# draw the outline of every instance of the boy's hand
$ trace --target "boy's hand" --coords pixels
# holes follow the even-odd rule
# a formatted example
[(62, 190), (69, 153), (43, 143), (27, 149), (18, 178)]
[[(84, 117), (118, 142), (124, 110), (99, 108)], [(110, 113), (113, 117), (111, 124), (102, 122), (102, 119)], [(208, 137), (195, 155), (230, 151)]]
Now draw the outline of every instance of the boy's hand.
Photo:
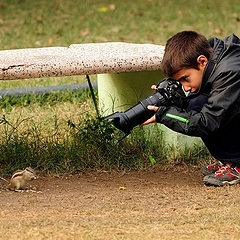
[[(156, 118), (154, 113), (154, 116), (153, 116), (149, 119), (145, 121), (145, 122), (141, 124), (142, 126), (145, 125), (152, 123), (155, 123), (156, 122)], [(149, 105), (147, 108), (150, 110), (152, 110), (156, 112), (158, 109), (158, 107)]]
[[(146, 125), (151, 123), (155, 123), (156, 122), (156, 118), (155, 115), (153, 116), (149, 119), (145, 121), (145, 122), (141, 124), (141, 126)], [(158, 107), (149, 105), (147, 108), (150, 110), (152, 110), (156, 112), (158, 109)], [(157, 90), (157, 89), (156, 85), (152, 85), (151, 88), (153, 90)]]
[(157, 90), (157, 89), (156, 85), (152, 85), (151, 88), (153, 90)]

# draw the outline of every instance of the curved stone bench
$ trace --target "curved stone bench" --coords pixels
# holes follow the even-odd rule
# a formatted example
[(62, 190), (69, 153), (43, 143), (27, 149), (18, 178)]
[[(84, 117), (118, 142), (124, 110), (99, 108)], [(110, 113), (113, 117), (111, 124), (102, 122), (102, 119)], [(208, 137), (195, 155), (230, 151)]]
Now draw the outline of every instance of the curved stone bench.
[[(154, 93), (150, 90), (150, 85), (159, 83), (164, 77), (160, 69), (161, 62), (165, 47), (151, 44), (139, 44), (115, 42), (103, 43), (73, 44), (68, 47), (54, 47), (4, 50), (0, 51), (0, 80), (24, 79), (63, 76), (84, 75), (97, 74), (99, 101), (100, 110), (104, 116), (117, 111), (123, 111), (134, 105), (140, 100)], [(190, 145), (194, 142), (193, 138), (187, 137), (173, 132), (164, 128), (166, 143), (177, 146), (176, 149), (183, 148), (180, 146)]]
[(150, 44), (136, 44), (115, 42), (117, 43), (100, 43), (78, 44), (73, 44), (68, 47), (56, 47), (36, 48), (9, 50), (4, 50), (0, 51), (0, 79), (2, 80), (32, 78), (36, 78), (60, 76), (85, 75), (107, 73), (133, 72), (159, 70), (164, 50), (164, 47)]

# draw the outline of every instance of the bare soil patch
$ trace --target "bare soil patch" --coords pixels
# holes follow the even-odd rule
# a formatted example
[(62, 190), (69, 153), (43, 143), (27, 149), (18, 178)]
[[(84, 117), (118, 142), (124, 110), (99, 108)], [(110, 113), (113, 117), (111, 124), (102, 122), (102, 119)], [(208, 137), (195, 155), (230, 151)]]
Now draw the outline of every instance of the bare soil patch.
[(181, 167), (165, 171), (156, 169), (147, 171), (109, 173), (101, 171), (79, 175), (55, 177), (43, 176), (32, 182), (32, 186), (36, 188), (36, 191), (17, 192), (2, 190), (0, 194), (0, 239), (135, 239), (240, 239), (240, 233), (238, 211), (240, 204), (239, 185), (219, 188), (203, 186), (202, 176), (198, 167)]

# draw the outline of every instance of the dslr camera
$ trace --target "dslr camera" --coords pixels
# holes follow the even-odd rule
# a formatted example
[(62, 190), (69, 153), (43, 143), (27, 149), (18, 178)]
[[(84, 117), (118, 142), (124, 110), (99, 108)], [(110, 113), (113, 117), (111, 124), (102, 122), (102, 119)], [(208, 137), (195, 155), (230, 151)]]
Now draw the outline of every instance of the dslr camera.
[(111, 119), (115, 127), (124, 132), (126, 137), (134, 127), (144, 122), (148, 119), (152, 117), (155, 113), (154, 111), (148, 109), (147, 106), (151, 105), (158, 106), (168, 106), (173, 105), (181, 107), (186, 103), (186, 95), (182, 87), (181, 83), (170, 78), (166, 78), (160, 82), (157, 86), (156, 92), (152, 95), (144, 99), (134, 106), (124, 112), (116, 112), (112, 114), (105, 117), (105, 119)]

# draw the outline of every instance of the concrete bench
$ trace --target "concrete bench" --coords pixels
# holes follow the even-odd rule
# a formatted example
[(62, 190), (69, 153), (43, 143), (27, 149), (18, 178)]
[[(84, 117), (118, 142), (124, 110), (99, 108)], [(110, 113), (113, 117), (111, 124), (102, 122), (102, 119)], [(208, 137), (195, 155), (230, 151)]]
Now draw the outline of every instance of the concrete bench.
[(162, 46), (147, 44), (138, 44), (122, 43), (107, 43), (73, 44), (68, 47), (54, 47), (4, 50), (0, 51), (0, 80), (34, 78), (79, 75), (108, 73), (131, 72), (148, 71), (159, 70), (164, 49)]
[[(73, 44), (68, 47), (54, 47), (4, 50), (0, 51), (0, 80), (26, 79), (35, 78), (81, 75), (88, 75), (97, 74), (99, 101), (99, 107), (104, 116), (117, 111), (123, 111), (134, 105), (140, 100), (154, 93), (149, 87), (153, 84), (159, 83), (164, 77), (160, 69), (161, 60), (164, 52), (164, 46), (149, 44), (137, 44), (117, 42), (103, 43)], [(190, 145), (195, 142), (194, 138), (187, 137), (180, 134), (177, 134), (170, 130), (164, 129), (166, 142), (173, 145), (181, 146)]]

